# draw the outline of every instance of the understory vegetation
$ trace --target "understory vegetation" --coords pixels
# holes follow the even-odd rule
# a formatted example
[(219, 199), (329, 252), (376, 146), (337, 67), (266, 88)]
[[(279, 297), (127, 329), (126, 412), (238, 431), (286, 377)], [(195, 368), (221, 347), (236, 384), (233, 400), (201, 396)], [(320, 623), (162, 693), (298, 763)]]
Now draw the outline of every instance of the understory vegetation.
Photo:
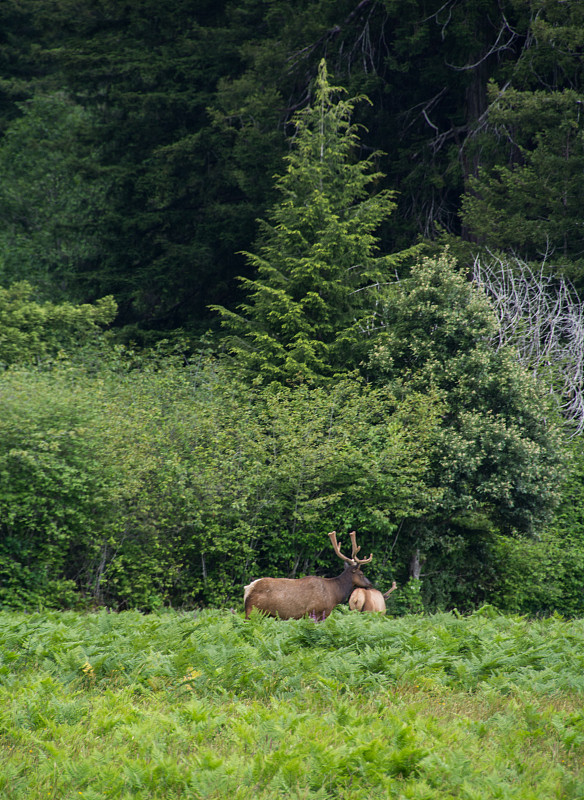
[(501, 615), (487, 605), (467, 618), (454, 614), (392, 618), (338, 610), (322, 624), (308, 619), (283, 622), (255, 614), (246, 622), (238, 610), (151, 614), (0, 613), (0, 794), (9, 800), (128, 798), (249, 798), (352, 798), (442, 798), (538, 800), (581, 798), (584, 788), (584, 713), (584, 623), (554, 617), (536, 621)]
[[(580, 486), (576, 455), (572, 460), (574, 473), (553, 521), (537, 538), (506, 534), (487, 519), (488, 505), (456, 516), (445, 511), (444, 487), (449, 473), (440, 469), (445, 432), (440, 426), (440, 403), (417, 392), (404, 399), (356, 380), (339, 381), (333, 388), (246, 387), (213, 361), (202, 357), (187, 368), (170, 357), (133, 357), (127, 353), (116, 362), (110, 353), (100, 367), (98, 354), (87, 364), (57, 363), (44, 370), (13, 367), (2, 375), (3, 414), (0, 418), (0, 603), (6, 608), (91, 608), (102, 605), (119, 609), (227, 607), (240, 601), (245, 583), (261, 575), (337, 574), (342, 569), (330, 546), (327, 533), (336, 529), (343, 544), (348, 530), (357, 529), (364, 552), (375, 554), (366, 574), (384, 591), (397, 579), (393, 610), (402, 612), (453, 608), (466, 612), (487, 601), (511, 612), (581, 614), (584, 602), (580, 589), (584, 572)], [(411, 551), (424, 542), (422, 578), (410, 578)], [(504, 466), (512, 477), (515, 465)]]

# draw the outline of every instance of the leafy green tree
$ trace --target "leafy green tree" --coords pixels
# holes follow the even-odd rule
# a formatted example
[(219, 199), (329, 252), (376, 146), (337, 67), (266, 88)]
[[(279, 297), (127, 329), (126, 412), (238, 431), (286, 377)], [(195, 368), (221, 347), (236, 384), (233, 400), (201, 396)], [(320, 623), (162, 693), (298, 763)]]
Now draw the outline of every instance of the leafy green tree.
[(274, 385), (260, 391), (257, 397), (258, 412), (267, 432), (264, 485), (271, 499), (260, 515), (261, 525), (256, 557), (258, 565), (271, 565), (272, 572), (293, 576), (312, 572), (326, 563), (332, 571), (338, 566), (328, 546), (327, 533), (332, 529), (359, 530), (364, 549), (376, 552), (371, 574), (388, 580), (394, 568), (390, 544), (391, 537), (404, 517), (425, 511), (433, 505), (434, 497), (426, 479), (428, 467), (427, 450), (437, 428), (437, 409), (430, 399), (416, 396), (406, 403), (398, 403), (385, 389), (377, 390), (353, 380), (339, 381), (333, 388), (281, 387)]
[(116, 504), (109, 502), (117, 479), (104, 460), (99, 421), (99, 392), (82, 380), (78, 371), (65, 368), (45, 372), (14, 368), (0, 375), (0, 606), (13, 608), (50, 607), (70, 607), (84, 601), (80, 588), (87, 589), (92, 578), (90, 564), (98, 562), (100, 540), (115, 521)]
[(489, 589), (490, 601), (505, 611), (534, 615), (549, 614), (555, 612), (570, 617), (581, 617), (584, 612), (584, 600), (581, 589), (584, 578), (584, 488), (582, 435), (571, 438), (567, 448), (570, 457), (569, 468), (565, 473), (562, 485), (561, 500), (552, 520), (537, 539), (497, 536), (493, 542), (491, 554), (494, 570)]
[(112, 297), (103, 298), (92, 305), (84, 304), (38, 302), (33, 298), (34, 290), (28, 282), (18, 282), (7, 288), (0, 287), (0, 362), (3, 366), (14, 364), (36, 363), (40, 360), (57, 355), (61, 351), (71, 351), (83, 344), (90, 344), (102, 330), (113, 321), (116, 313), (116, 305)]
[(371, 359), (379, 381), (386, 381), (393, 391), (431, 393), (443, 406), (438, 435), (431, 451), (431, 485), (441, 493), (434, 513), (410, 522), (404, 533), (405, 558), (417, 550), (435, 564), (425, 569), (443, 571), (450, 581), (450, 592), (465, 579), (471, 584), (477, 579), (469, 565), (484, 572), (492, 532), (540, 532), (559, 499), (563, 459), (561, 435), (554, 421), (554, 411), (528, 371), (519, 365), (512, 347), (495, 350), (489, 342), (498, 324), (485, 295), (459, 271), (447, 251), (438, 258), (424, 258), (412, 268), (410, 277), (394, 284), (385, 298), (382, 319), (387, 331), (376, 340)]
[(258, 277), (242, 279), (248, 297), (239, 314), (217, 306), (229, 333), (229, 348), (248, 375), (264, 382), (318, 381), (355, 369), (363, 358), (364, 330), (370, 324), (372, 299), (371, 286), (386, 279), (399, 257), (378, 257), (375, 230), (394, 208), (393, 193), (387, 190), (371, 195), (370, 189), (380, 175), (372, 170), (374, 157), (355, 161), (354, 153), (358, 143), (358, 129), (350, 120), (357, 99), (336, 100), (340, 90), (329, 85), (324, 59), (320, 66), (313, 103), (294, 116), (295, 134), (285, 173), (276, 183), (281, 198), (262, 225), (259, 253), (247, 255)]
[(100, 604), (151, 609), (162, 603), (185, 606), (239, 602), (244, 584), (262, 574), (298, 575), (315, 570), (334, 575), (339, 565), (328, 543), (328, 531), (359, 529), (363, 546), (377, 553), (371, 574), (388, 583), (394, 567), (389, 538), (405, 514), (421, 513), (433, 501), (425, 476), (428, 466), (427, 451), (436, 427), (436, 408), (424, 398), (414, 397), (410, 404), (399, 404), (384, 390), (376, 390), (348, 380), (331, 389), (273, 387), (254, 389), (236, 382), (212, 364), (177, 365), (169, 358), (140, 358), (123, 352), (111, 355), (108, 364), (86, 370), (62, 361), (49, 371), (13, 367), (0, 376), (0, 602), (8, 606)]

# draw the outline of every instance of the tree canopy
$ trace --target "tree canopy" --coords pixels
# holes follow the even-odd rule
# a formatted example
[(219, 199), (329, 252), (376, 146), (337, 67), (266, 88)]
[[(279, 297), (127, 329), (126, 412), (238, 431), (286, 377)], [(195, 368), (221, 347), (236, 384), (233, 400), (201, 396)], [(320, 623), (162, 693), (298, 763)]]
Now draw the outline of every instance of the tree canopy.
[[(207, 307), (219, 303), (233, 310), (243, 297), (236, 275), (255, 279), (253, 262), (242, 257), (242, 251), (253, 252), (258, 237), (257, 218), (264, 219), (279, 197), (272, 178), (287, 150), (292, 117), (306, 105), (323, 56), (336, 82), (354, 98), (366, 93), (372, 102), (355, 106), (353, 124), (362, 124), (359, 146), (364, 154), (387, 153), (375, 163), (375, 190), (393, 193), (396, 206), (377, 231), (383, 253), (399, 252), (423, 237), (434, 240), (445, 232), (491, 247), (512, 247), (520, 257), (537, 257), (547, 241), (561, 260), (559, 268), (577, 282), (580, 273), (577, 219), (580, 132), (582, 8), (576, 0), (481, 0), (445, 4), (440, 0), (262, 1), (205, 3), (184, 0), (163, 11), (153, 3), (8, 0), (2, 6), (0, 148), (7, 166), (0, 203), (0, 240), (10, 243), (10, 280), (30, 279), (29, 268), (45, 275), (46, 297), (87, 301), (113, 293), (120, 307), (117, 324), (137, 335), (183, 327), (199, 333), (216, 320)], [(56, 244), (38, 234), (27, 240), (11, 199), (20, 194), (17, 164), (30, 159), (34, 114), (44, 113), (38, 186), (60, 177), (72, 187)], [(61, 216), (64, 200), (45, 196), (37, 212), (41, 220), (53, 207)], [(35, 201), (31, 185), (23, 193), (23, 203)], [(51, 167), (50, 151), (61, 153)]]

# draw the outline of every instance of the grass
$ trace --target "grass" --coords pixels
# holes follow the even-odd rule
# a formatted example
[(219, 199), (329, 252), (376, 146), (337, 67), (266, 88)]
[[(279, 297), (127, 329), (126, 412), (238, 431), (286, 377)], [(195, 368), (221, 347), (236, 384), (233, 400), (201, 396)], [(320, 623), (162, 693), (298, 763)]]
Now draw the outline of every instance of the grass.
[(340, 609), (324, 622), (275, 620), (226, 612), (142, 614), (0, 613), (0, 796), (9, 800), (135, 798), (255, 798), (394, 798), (487, 800), (497, 798), (524, 800), (584, 797), (584, 621), (553, 618), (539, 621), (501, 616), (487, 609), (464, 619), (450, 614), (398, 618), (353, 614)]

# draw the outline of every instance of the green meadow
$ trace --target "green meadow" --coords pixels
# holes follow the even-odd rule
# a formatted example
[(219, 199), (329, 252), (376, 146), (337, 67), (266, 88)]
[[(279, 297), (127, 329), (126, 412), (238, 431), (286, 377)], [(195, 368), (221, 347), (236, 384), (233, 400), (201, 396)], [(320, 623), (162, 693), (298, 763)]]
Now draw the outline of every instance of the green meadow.
[(517, 799), (584, 798), (584, 620), (536, 619), (504, 616), (487, 607), (466, 618), (453, 614), (392, 618), (337, 610), (325, 622), (273, 620), (254, 614), (247, 623), (240, 612), (165, 613), (146, 615), (135, 612), (82, 614), (72, 612), (0, 613), (0, 797), (10, 800), (133, 798), (315, 798)]

